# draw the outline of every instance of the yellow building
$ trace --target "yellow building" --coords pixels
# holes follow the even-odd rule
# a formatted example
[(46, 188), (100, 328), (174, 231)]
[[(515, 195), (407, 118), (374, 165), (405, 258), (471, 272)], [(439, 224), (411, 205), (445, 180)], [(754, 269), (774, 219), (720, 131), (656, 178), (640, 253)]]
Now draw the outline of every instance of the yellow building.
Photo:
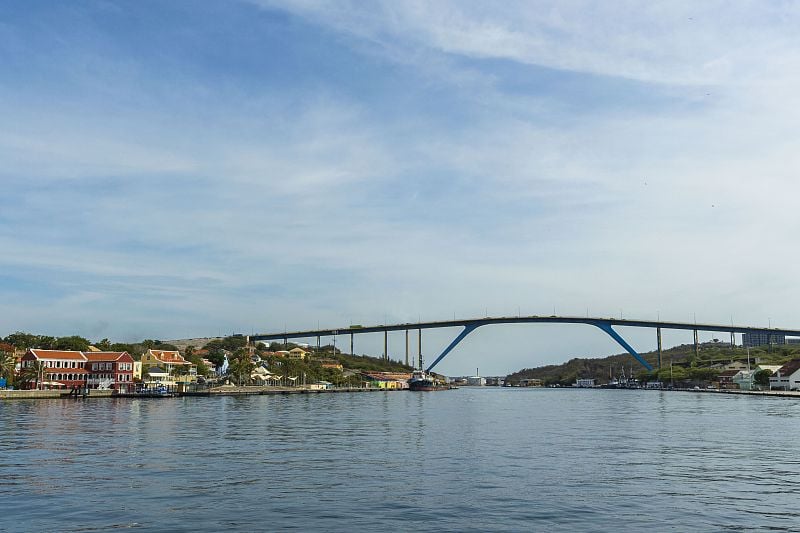
[(181, 373), (181, 370), (185, 370), (186, 377), (191, 381), (196, 380), (196, 366), (192, 363), (188, 361), (177, 351), (166, 351), (149, 349), (141, 358), (141, 371), (143, 375), (146, 375), (149, 369), (157, 367), (163, 369), (170, 375)]
[(304, 360), (307, 356), (307, 352), (297, 346), (296, 348), (289, 350), (287, 358), (291, 359), (295, 359)]

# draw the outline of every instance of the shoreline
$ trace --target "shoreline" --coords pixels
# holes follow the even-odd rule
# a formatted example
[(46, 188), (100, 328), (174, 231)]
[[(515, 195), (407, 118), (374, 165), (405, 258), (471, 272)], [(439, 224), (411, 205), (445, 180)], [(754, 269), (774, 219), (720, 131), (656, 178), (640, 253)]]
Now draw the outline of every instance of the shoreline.
[[(167, 397), (203, 397), (226, 396), (275, 395), (295, 395), (341, 393), (389, 392), (405, 391), (409, 389), (357, 388), (313, 389), (296, 387), (252, 386), (222, 386), (203, 391), (190, 391), (175, 393)], [(760, 396), (767, 397), (800, 398), (800, 391), (753, 391), (730, 389), (700, 389), (686, 388), (664, 389), (603, 389), (597, 388), (597, 390), (645, 390), (667, 392)], [(0, 400), (45, 399), (76, 399), (74, 395), (70, 396), (69, 391), (59, 390), (0, 390)], [(79, 394), (78, 399), (117, 398), (121, 399), (152, 398), (152, 396), (122, 393), (117, 395), (111, 390), (101, 390), (93, 389), (85, 396)], [(569, 386), (553, 390), (572, 390)], [(494, 389), (503, 387), (475, 387)], [(539, 389), (549, 389), (543, 387)]]
[[(377, 392), (388, 392), (401, 391), (407, 389), (353, 388), (319, 389), (259, 386), (258, 386), (225, 386), (203, 391), (191, 391), (176, 393), (167, 397), (201, 397), (224, 396), (269, 395), (286, 395), (332, 393)], [(76, 399), (76, 397), (63, 390), (0, 390), (0, 400), (43, 399)], [(116, 398), (124, 399), (149, 398), (153, 397), (134, 394), (116, 394), (111, 390), (103, 390), (91, 389), (86, 396), (79, 395), (77, 399)]]

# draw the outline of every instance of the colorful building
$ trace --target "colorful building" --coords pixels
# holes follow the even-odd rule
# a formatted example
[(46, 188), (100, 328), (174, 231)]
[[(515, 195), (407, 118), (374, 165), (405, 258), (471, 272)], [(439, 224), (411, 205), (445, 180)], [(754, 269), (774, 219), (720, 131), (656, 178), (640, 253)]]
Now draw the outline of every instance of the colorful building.
[(88, 372), (85, 367), (87, 360), (82, 351), (69, 351), (34, 349), (28, 349), (21, 359), (21, 372), (30, 367), (37, 361), (43, 362), (45, 366), (45, 371), (38, 381), (41, 388), (78, 388), (86, 386)]
[(134, 359), (126, 352), (101, 352), (84, 352), (88, 374), (87, 384), (89, 388), (113, 389), (122, 392), (128, 392), (134, 390)]
[(362, 375), (362, 379), (368, 387), (384, 389), (407, 389), (408, 385), (407, 381), (411, 378), (411, 374), (403, 373), (381, 372), (364, 372)]
[(192, 381), (196, 380), (196, 366), (192, 363), (188, 361), (177, 351), (172, 351), (156, 350), (150, 349), (141, 357), (142, 371), (142, 376), (147, 375), (149, 369), (157, 367), (162, 369), (170, 375), (174, 375), (180, 373), (184, 373), (187, 380)]
[(307, 352), (301, 348), (297, 347), (290, 350), (289, 349), (287, 357), (290, 359), (294, 359), (303, 360), (307, 357)]

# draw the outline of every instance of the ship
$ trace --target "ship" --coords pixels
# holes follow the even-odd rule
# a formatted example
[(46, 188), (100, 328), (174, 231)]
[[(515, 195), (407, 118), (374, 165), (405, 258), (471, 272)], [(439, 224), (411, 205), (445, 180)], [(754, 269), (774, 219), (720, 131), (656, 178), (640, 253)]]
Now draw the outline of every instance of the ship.
[(408, 380), (409, 390), (412, 391), (426, 391), (445, 390), (449, 387), (437, 381), (432, 374), (429, 374), (421, 369), (413, 372), (412, 377)]

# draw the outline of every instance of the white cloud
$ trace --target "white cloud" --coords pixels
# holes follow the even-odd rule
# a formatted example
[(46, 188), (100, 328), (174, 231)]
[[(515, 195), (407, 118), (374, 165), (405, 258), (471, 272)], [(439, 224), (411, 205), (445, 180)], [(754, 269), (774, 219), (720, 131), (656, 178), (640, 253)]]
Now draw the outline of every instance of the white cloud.
[(791, 50), (796, 64), (798, 48), (794, 35), (800, 13), (796, 4), (756, 2), (668, 2), (644, 4), (637, 2), (540, 1), (536, 2), (515, 1), (501, 3), (441, 1), (432, 3), (418, 1), (373, 3), (294, 0), (252, 0), (257, 4), (287, 10), (334, 29), (384, 46), (421, 47), (445, 53), (477, 58), (500, 58), (552, 68), (672, 84), (713, 84), (755, 78), (786, 63), (783, 59), (774, 60), (772, 56)]

